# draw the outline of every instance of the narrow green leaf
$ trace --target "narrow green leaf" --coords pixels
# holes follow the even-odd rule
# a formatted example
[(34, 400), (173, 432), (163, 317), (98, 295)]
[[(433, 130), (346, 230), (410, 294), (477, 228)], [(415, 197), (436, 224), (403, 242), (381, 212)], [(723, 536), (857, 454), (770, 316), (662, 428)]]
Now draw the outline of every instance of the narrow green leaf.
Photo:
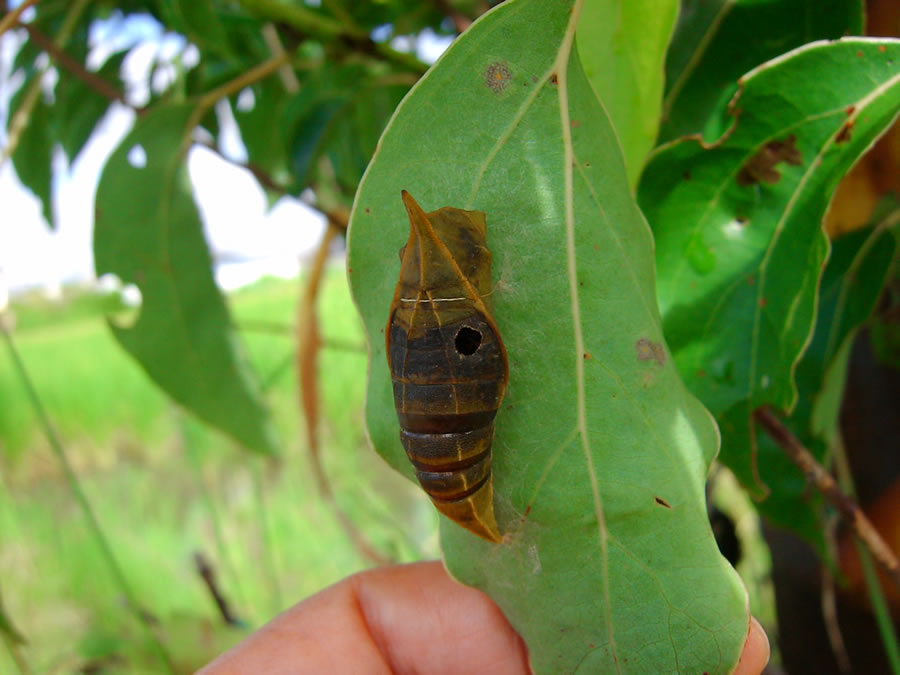
[(0, 595), (0, 632), (13, 644), (26, 644), (24, 636), (17, 629), (8, 615), (2, 599), (2, 595)]
[[(41, 202), (44, 219), (50, 228), (55, 227), (52, 204), (52, 156), (55, 143), (51, 129), (52, 118), (51, 108), (41, 96), (33, 108), (11, 158), (18, 178)], [(24, 81), (22, 85), (11, 98), (9, 110), (9, 119), (13, 120), (34, 80), (30, 78)], [(33, 76), (40, 77), (40, 72)]]
[(185, 160), (195, 109), (189, 105), (161, 105), (137, 121), (134, 128), (114, 152), (103, 170), (97, 192), (94, 252), (98, 276), (109, 273), (138, 286), (142, 294), (141, 313), (136, 323), (128, 328), (111, 325), (114, 335), (164, 391), (200, 418), (223, 431), (251, 450), (277, 452), (278, 444), (257, 385), (244, 356), (223, 299), (214, 282), (211, 262), (197, 208), (193, 201)]
[(651, 159), (640, 181), (639, 198), (656, 237), (659, 296), (666, 335), (686, 384), (723, 421), (724, 459), (747, 485), (763, 486), (755, 475), (753, 438), (748, 425), (752, 410), (765, 403), (790, 412), (798, 399), (792, 372), (809, 339), (815, 319), (817, 288), (829, 245), (820, 227), (827, 204), (839, 180), (900, 112), (900, 41), (857, 38), (805, 46), (742, 77), (743, 89), (728, 108), (735, 118), (728, 132), (710, 147), (690, 138), (662, 147)]
[[(836, 433), (851, 345), (858, 329), (868, 319), (880, 295), (896, 255), (897, 245), (894, 232), (879, 228), (858, 231), (835, 241), (821, 283), (819, 307), (814, 336), (795, 370), (799, 396), (797, 405), (787, 424), (820, 462), (825, 460), (830, 442)], [(775, 522), (792, 529), (824, 550), (823, 529), (820, 519), (822, 502), (820, 494), (809, 488), (799, 469), (786, 459), (782, 450), (764, 433), (758, 432), (758, 457), (760, 477), (773, 495), (759, 504), (760, 510)]]
[(400, 440), (385, 352), (384, 329), (399, 271), (398, 249), (406, 242), (410, 227), (399, 194), (407, 188), (428, 211), (447, 205), (487, 212), (487, 240), (493, 254), (495, 316), (509, 354), (510, 384), (497, 420), (493, 449), (495, 504), (504, 542), (492, 545), (442, 518), (441, 535), (446, 565), (458, 579), (487, 591), (527, 642), (535, 672), (728, 673), (736, 664), (748, 627), (745, 592), (736, 573), (718, 553), (706, 515), (704, 485), (708, 464), (716, 453), (717, 435), (710, 416), (684, 388), (664, 345), (655, 297), (652, 239), (629, 188), (618, 140), (581, 67), (573, 41), (582, 2), (507, 0), (468, 29), (403, 101), (387, 129), (357, 195), (350, 226), (349, 274), (353, 292), (368, 331), (370, 362), (366, 420), (374, 446), (397, 470), (412, 474)]
[(664, 82), (664, 65), (667, 49), (678, 13), (679, 0), (586, 0), (577, 30), (579, 53), (585, 73), (602, 101), (621, 142), (630, 184), (635, 186), (648, 154), (655, 144), (659, 125)]
[(684, 0), (676, 31), (666, 59), (666, 87), (660, 141), (666, 141), (689, 134), (703, 131), (717, 107), (724, 105), (736, 91), (738, 78), (747, 71), (790, 50), (812, 41), (861, 34), (863, 26), (863, 0), (721, 0)]
[[(97, 124), (105, 114), (110, 105), (111, 101), (88, 86), (81, 80), (63, 71), (55, 89), (56, 102), (54, 108), (59, 129), (58, 138), (70, 162), (74, 162), (77, 156), (88, 140)], [(119, 78), (119, 70), (128, 50), (123, 50), (110, 57), (96, 74), (105, 79), (116, 89), (121, 89), (121, 82)]]

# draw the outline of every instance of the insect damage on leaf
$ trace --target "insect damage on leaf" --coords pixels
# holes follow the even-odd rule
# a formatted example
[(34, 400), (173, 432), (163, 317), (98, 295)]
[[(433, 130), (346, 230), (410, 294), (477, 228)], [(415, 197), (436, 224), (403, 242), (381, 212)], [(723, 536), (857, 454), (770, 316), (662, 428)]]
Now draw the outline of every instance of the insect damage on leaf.
[(495, 416), (503, 398), (508, 377), (508, 365), (506, 351), (488, 305), (491, 289), (491, 254), (486, 245), (485, 213), (446, 207), (427, 214), (406, 191), (401, 192), (410, 220), (410, 237), (401, 251), (401, 272), (389, 313), (386, 340), (395, 406), (401, 429), (401, 440), (420, 483), (440, 512), (484, 539), (498, 543), (502, 538), (494, 515), (491, 452)]
[(781, 172), (776, 168), (779, 163), (784, 162), (793, 166), (802, 166), (802, 155), (796, 146), (796, 136), (792, 134), (784, 141), (774, 140), (769, 142), (744, 164), (738, 173), (737, 181), (740, 186), (748, 186), (760, 183), (775, 184), (781, 179)]

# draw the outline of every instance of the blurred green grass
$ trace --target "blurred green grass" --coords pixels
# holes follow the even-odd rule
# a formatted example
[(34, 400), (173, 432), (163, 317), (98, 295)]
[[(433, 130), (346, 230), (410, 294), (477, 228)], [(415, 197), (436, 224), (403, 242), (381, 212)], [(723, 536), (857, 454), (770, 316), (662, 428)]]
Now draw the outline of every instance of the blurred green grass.
[[(121, 308), (108, 298), (81, 295), (58, 305), (32, 302), (17, 308), (16, 344), (114, 551), (145, 612), (149, 613), (179, 672), (191, 672), (246, 633), (224, 625), (192, 562), (197, 550), (213, 562), (222, 590), (249, 631), (309, 594), (369, 565), (350, 544), (330, 507), (320, 499), (310, 471), (298, 412), (292, 327), (300, 282), (267, 279), (228, 297), (251, 362), (263, 383), (286, 452), (275, 461), (250, 455), (173, 406), (116, 343), (106, 326), (105, 312)], [(89, 663), (105, 672), (160, 672), (160, 667), (134, 615), (115, 586), (36, 420), (6, 354), (0, 358), (0, 580), (7, 612), (29, 642), (21, 651), (35, 672), (72, 672)], [(365, 443), (363, 409), (366, 364), (364, 338), (340, 267), (328, 270), (319, 301), (324, 345), (320, 360), (323, 459), (340, 506), (377, 548), (402, 561), (437, 555), (436, 518), (424, 499), (408, 482), (393, 474)], [(0, 649), (0, 673), (16, 672), (15, 662)]]

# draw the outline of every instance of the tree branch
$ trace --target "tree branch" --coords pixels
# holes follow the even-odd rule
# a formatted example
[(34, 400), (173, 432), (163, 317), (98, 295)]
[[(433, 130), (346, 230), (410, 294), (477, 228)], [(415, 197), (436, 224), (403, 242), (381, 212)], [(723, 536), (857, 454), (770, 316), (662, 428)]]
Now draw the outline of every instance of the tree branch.
[(851, 525), (859, 539), (863, 542), (876, 560), (881, 564), (892, 581), (900, 588), (900, 565), (894, 553), (887, 545), (857, 503), (851, 498), (842, 492), (832, 476), (817, 461), (798, 439), (767, 406), (763, 406), (754, 411), (753, 416), (755, 420), (781, 448), (792, 462), (806, 474), (808, 480), (816, 486), (827, 500), (835, 507), (847, 523)]
[(41, 31), (30, 23), (20, 24), (28, 33), (30, 38), (54, 60), (57, 64), (76, 77), (93, 90), (111, 101), (116, 101), (128, 105), (123, 93), (102, 77), (88, 70), (79, 62), (69, 55)]

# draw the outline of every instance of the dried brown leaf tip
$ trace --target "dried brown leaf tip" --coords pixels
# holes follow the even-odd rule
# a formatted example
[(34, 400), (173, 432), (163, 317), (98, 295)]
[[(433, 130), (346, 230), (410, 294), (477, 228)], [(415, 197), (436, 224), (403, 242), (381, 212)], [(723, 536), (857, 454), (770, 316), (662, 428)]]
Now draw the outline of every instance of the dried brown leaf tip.
[(742, 186), (748, 186), (760, 183), (775, 184), (781, 179), (781, 173), (777, 168), (779, 163), (784, 162), (793, 166), (801, 166), (803, 161), (802, 155), (796, 146), (796, 136), (792, 134), (785, 140), (774, 140), (769, 142), (747, 161), (738, 174), (737, 179), (738, 184)]
[(496, 94), (501, 93), (508, 85), (512, 79), (512, 73), (507, 63), (500, 61), (496, 61), (489, 64), (484, 71), (484, 84)]

